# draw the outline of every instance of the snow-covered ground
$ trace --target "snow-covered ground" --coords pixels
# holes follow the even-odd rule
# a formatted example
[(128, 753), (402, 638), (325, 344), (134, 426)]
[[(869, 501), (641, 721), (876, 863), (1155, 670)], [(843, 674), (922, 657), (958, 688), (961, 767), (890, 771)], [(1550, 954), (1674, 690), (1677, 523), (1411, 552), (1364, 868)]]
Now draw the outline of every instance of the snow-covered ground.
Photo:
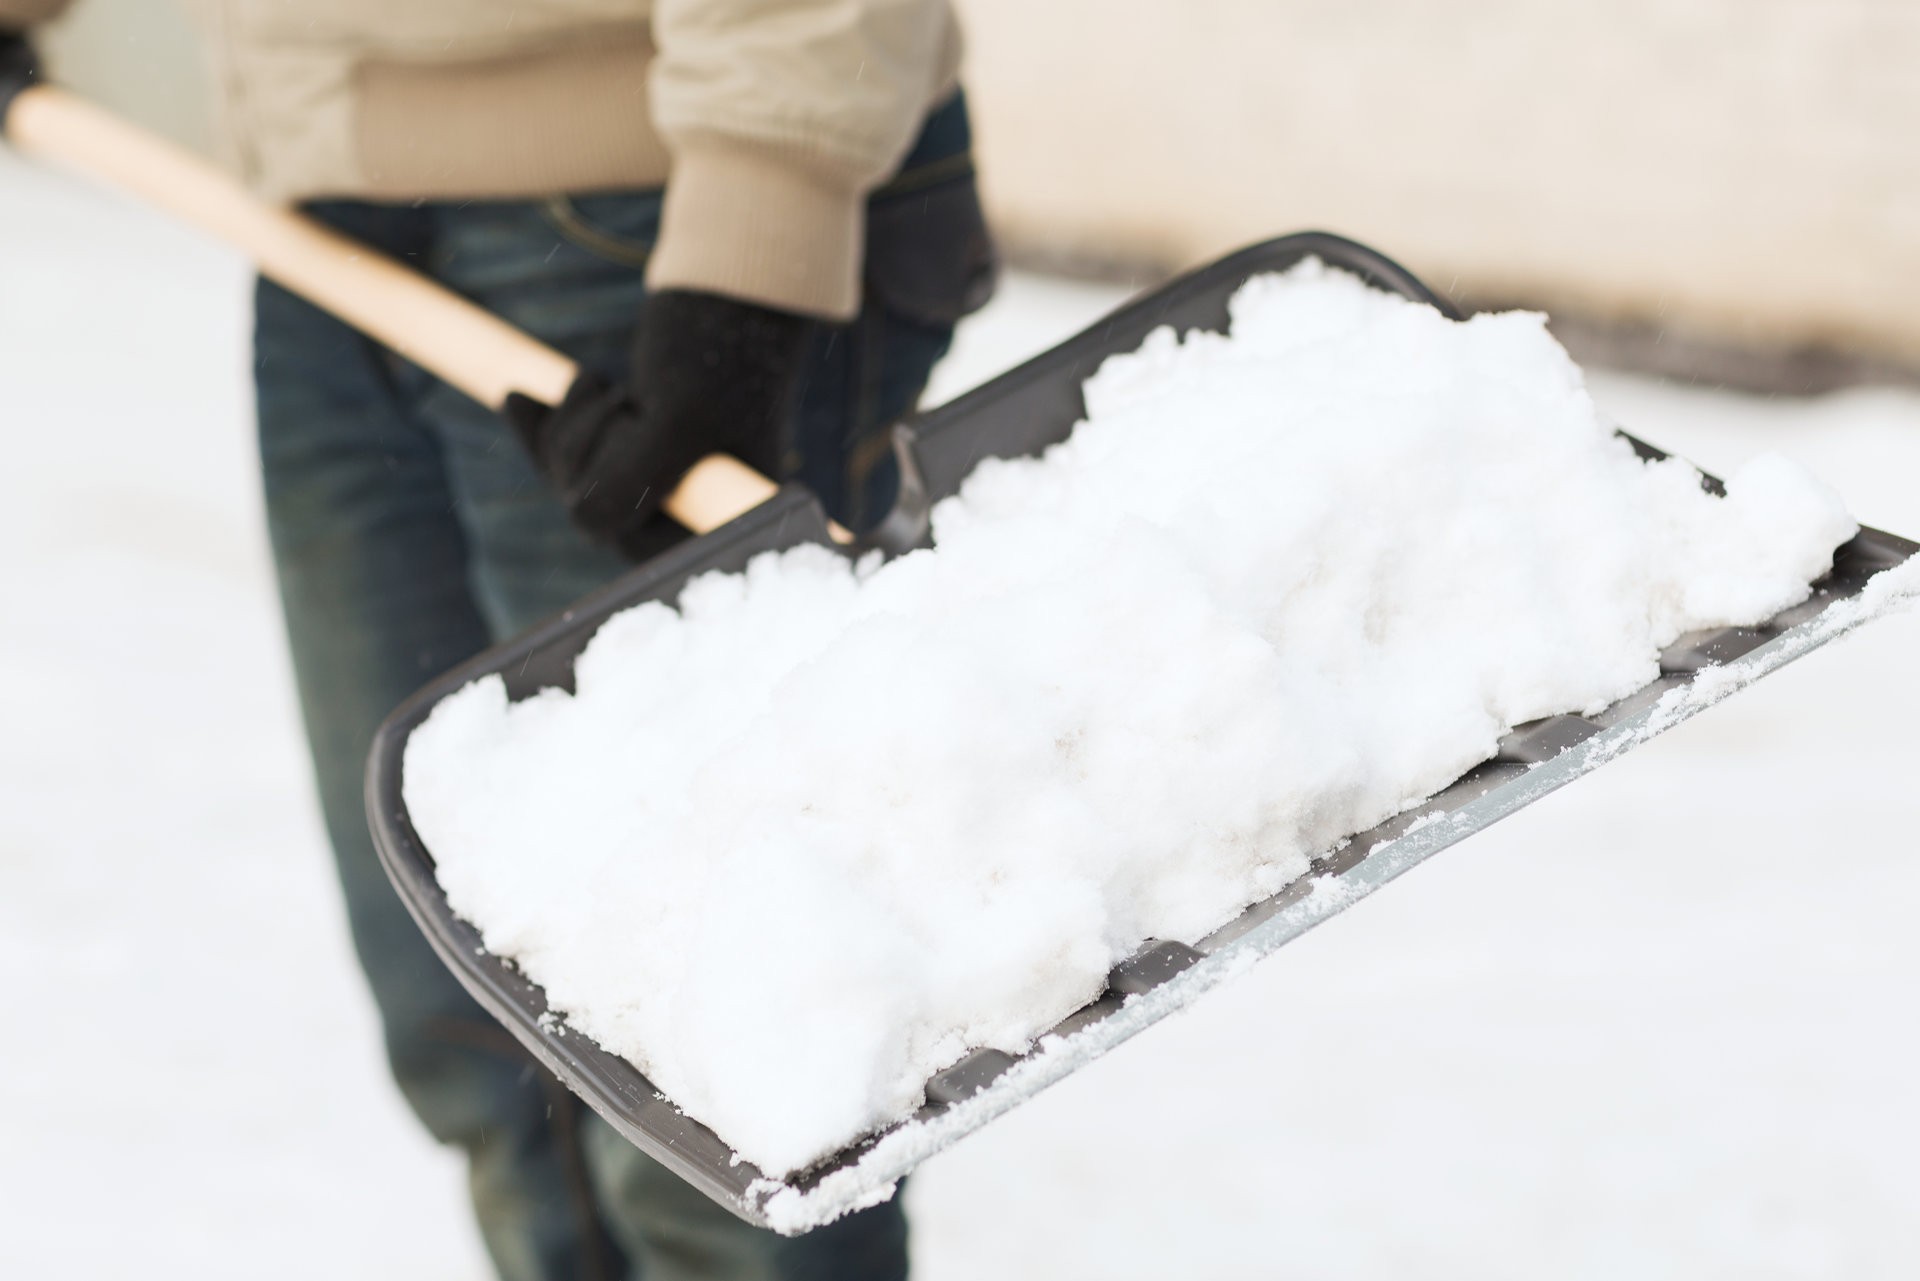
[[(1907, 614), (1816, 655), (1441, 858), (923, 1168), (910, 1191), (920, 1278), (1904, 1277), (1920, 1252), (1920, 1026), (1912, 1012), (1920, 968), (1920, 731), (1920, 615)], [(0, 618), (0, 1099), (0, 1276), (483, 1278), (456, 1161), (422, 1139), (387, 1086), (310, 798), (261, 531), (246, 401), (245, 270), (227, 253), (123, 204), (0, 159)], [(1869, 390), (1818, 401), (1765, 401), (1601, 376), (1600, 401), (1643, 435), (1722, 470), (1761, 448), (1787, 449), (1836, 484), (1867, 523), (1920, 532), (1920, 395)], [(950, 395), (1072, 331), (1116, 302), (1119, 292), (1017, 276), (966, 330), (936, 389)]]

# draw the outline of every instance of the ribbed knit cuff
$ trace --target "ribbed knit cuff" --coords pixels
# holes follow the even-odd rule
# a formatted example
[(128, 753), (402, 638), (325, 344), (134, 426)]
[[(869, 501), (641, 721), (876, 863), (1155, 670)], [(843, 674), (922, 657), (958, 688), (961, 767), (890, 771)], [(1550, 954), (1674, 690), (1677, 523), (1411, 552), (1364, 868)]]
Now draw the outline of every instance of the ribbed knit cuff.
[(675, 151), (663, 205), (661, 229), (648, 266), (649, 288), (700, 290), (833, 321), (849, 320), (859, 311), (865, 199), (856, 184), (778, 156), (730, 142), (705, 138), (685, 141)]

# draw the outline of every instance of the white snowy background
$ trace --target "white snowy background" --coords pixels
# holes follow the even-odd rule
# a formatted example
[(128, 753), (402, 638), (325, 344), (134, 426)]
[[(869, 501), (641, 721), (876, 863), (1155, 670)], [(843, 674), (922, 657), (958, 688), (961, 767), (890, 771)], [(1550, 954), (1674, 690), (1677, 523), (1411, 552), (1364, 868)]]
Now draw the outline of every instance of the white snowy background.
[[(1906, 614), (1810, 658), (1447, 854), (923, 1168), (909, 1191), (922, 1281), (970, 1278), (1899, 1278), (1920, 1258), (1920, 929), (1920, 681), (1920, 615)], [(116, 200), (0, 156), (0, 1074), (0, 1277), (466, 1279), (488, 1275), (466, 1211), (459, 1162), (423, 1138), (386, 1082), (370, 1009), (352, 961), (308, 782), (264, 543), (247, 398), (247, 271), (230, 253)], [(1601, 404), (1645, 437), (1721, 470), (1764, 448), (1786, 449), (1837, 485), (1866, 523), (1920, 534), (1920, 394), (1868, 389), (1816, 400), (1770, 400), (1596, 375)], [(964, 333), (935, 390), (946, 397), (1071, 333), (1119, 301), (1121, 291), (1016, 276)]]

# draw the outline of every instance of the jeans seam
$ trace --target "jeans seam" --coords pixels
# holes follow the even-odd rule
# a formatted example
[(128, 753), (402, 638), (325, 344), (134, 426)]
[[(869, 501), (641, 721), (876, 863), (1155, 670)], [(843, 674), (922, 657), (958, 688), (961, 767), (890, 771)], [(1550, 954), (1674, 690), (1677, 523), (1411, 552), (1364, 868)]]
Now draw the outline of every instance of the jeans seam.
[(523, 1049), (517, 1039), (497, 1025), (455, 1018), (427, 1019), (422, 1030), (440, 1041), (507, 1056), (517, 1051), (532, 1062), (535, 1077), (548, 1099), (548, 1123), (559, 1148), (559, 1157), (578, 1234), (591, 1269), (589, 1281), (618, 1281), (617, 1268), (604, 1252), (606, 1238), (578, 1134), (579, 1102), (555, 1076)]
[(577, 247), (618, 265), (644, 269), (650, 259), (653, 243), (624, 238), (602, 230), (585, 219), (569, 196), (562, 194), (549, 197), (540, 203), (542, 214), (562, 237)]
[(616, 1281), (615, 1266), (603, 1253), (606, 1237), (578, 1132), (580, 1104), (558, 1079), (543, 1071), (541, 1081), (551, 1100), (549, 1119), (561, 1148), (560, 1157), (590, 1272), (592, 1281)]

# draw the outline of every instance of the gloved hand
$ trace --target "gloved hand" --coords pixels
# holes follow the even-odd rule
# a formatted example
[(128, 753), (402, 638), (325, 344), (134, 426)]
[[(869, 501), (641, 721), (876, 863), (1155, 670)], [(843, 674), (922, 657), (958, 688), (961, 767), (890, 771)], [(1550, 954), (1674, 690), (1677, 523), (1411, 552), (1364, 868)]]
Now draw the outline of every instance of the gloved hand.
[(0, 27), (0, 128), (4, 128), (6, 114), (16, 94), (38, 81), (39, 73), (37, 59), (23, 32)]
[(798, 387), (812, 322), (798, 316), (726, 297), (671, 289), (648, 297), (634, 338), (630, 390), (583, 373), (558, 406), (550, 407), (516, 393), (508, 399), (506, 414), (539, 467), (561, 494), (575, 522), (591, 535), (640, 561), (660, 550), (678, 534), (658, 509), (690, 467), (710, 453), (723, 452), (776, 479), (780, 478), (784, 430)]

